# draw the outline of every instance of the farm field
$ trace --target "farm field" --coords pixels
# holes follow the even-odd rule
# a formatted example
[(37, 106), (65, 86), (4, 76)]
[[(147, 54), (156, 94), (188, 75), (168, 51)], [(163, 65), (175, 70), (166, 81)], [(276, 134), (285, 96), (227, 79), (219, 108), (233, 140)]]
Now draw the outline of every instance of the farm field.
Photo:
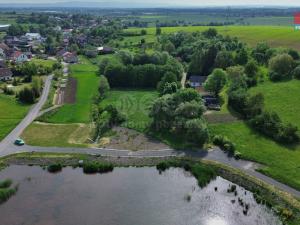
[(155, 99), (158, 98), (158, 93), (154, 90), (130, 90), (124, 89), (126, 90), (112, 90), (106, 95), (109, 96), (100, 102), (100, 107), (104, 107), (110, 104), (115, 106), (125, 115), (127, 120), (124, 124), (125, 127), (137, 130), (143, 132), (148, 126), (150, 122), (150, 119), (148, 115), (149, 111), (149, 108)]
[[(223, 26), (219, 27), (215, 27), (221, 34), (236, 37), (240, 40), (247, 43), (251, 46), (255, 45), (259, 42), (263, 41), (267, 42), (270, 46), (275, 47), (285, 47), (294, 48), (300, 51), (300, 44), (299, 39), (300, 35), (300, 31), (295, 31), (293, 26)], [(172, 33), (180, 31), (193, 32), (199, 31), (203, 31), (209, 28), (208, 26), (191, 26), (187, 27), (162, 27), (162, 33)], [(147, 32), (146, 36), (131, 37), (125, 38), (124, 42), (131, 42), (135, 43), (135, 40), (138, 44), (142, 38), (146, 38), (146, 42), (153, 42), (155, 39), (155, 28), (146, 28)], [(140, 33), (141, 28), (131, 28), (124, 31), (128, 32), (133, 32)]]
[(162, 14), (142, 15), (137, 17), (133, 17), (133, 20), (137, 18), (142, 21), (150, 22), (149, 26), (154, 26), (157, 20), (162, 23), (167, 22), (179, 21), (183, 21), (187, 23), (193, 23), (208, 24), (212, 22), (217, 23), (215, 22), (223, 23), (224, 21), (228, 22), (232, 22), (236, 25), (240, 24), (241, 25), (245, 24), (246, 25), (262, 25), (285, 26), (289, 26), (293, 25), (293, 17), (289, 16), (264, 16), (246, 17), (236, 16), (214, 15), (205, 14), (197, 13), (172, 13), (170, 14)]
[(14, 97), (1, 94), (0, 95), (0, 141), (12, 130), (16, 127), (16, 126), (23, 118), (26, 114), (30, 107), (30, 105), (23, 105), (17, 102)]
[(245, 123), (241, 122), (236, 122), (228, 124), (210, 124), (210, 130), (212, 134), (215, 134), (227, 136), (231, 140), (233, 140), (236, 145), (237, 151), (241, 152), (244, 158), (261, 163), (266, 166), (259, 171), (272, 177), (297, 189), (300, 190), (300, 167), (299, 163), (300, 159), (300, 147), (299, 145), (294, 148), (289, 148), (278, 144), (271, 140), (266, 138), (250, 129)]
[(70, 67), (71, 76), (77, 80), (76, 100), (76, 104), (66, 104), (61, 107), (58, 111), (50, 115), (45, 119), (45, 122), (54, 123), (84, 123), (89, 122), (90, 118), (90, 108), (92, 103), (92, 99), (94, 95), (97, 91), (99, 79), (99, 77), (97, 74), (98, 67), (94, 65), (84, 57), (80, 57), (80, 64), (72, 65)]
[(263, 93), (265, 100), (265, 106), (267, 110), (271, 110), (277, 112), (284, 122), (288, 122), (294, 124), (300, 129), (300, 105), (299, 96), (300, 84), (300, 80), (293, 80), (285, 82), (276, 82), (276, 83), (269, 81), (260, 84), (256, 87), (250, 89), (250, 93), (256, 93), (260, 92)]

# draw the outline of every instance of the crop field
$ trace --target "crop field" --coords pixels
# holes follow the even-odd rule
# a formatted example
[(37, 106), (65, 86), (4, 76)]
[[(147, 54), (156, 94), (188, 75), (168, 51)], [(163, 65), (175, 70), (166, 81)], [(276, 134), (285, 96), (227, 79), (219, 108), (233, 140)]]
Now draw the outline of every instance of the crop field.
[(155, 99), (158, 98), (158, 94), (156, 91), (148, 90), (112, 90), (108, 93), (108, 97), (103, 100), (100, 104), (100, 107), (104, 107), (110, 104), (115, 106), (125, 115), (127, 120), (124, 125), (125, 127), (137, 130), (142, 132), (147, 128), (150, 122), (150, 119), (148, 115), (149, 111), (149, 108)]
[(0, 141), (12, 130), (13, 130), (26, 114), (30, 107), (30, 105), (23, 105), (17, 102), (14, 97), (8, 96), (1, 94), (0, 95)]
[(299, 95), (300, 89), (300, 80), (292, 80), (285, 82), (277, 82), (275, 83), (270, 81), (266, 81), (265, 83), (260, 84), (256, 87), (250, 89), (251, 93), (256, 93), (260, 92), (263, 93), (265, 100), (265, 105), (266, 109), (277, 112), (284, 122), (288, 122), (294, 124), (300, 129), (300, 93)]
[(81, 57), (80, 60), (80, 64), (72, 65), (70, 66), (71, 76), (77, 80), (76, 100), (76, 104), (66, 104), (61, 107), (57, 112), (45, 119), (46, 122), (55, 123), (84, 123), (89, 122), (90, 118), (90, 112), (92, 101), (93, 96), (97, 93), (99, 78), (97, 74), (98, 67), (94, 65), (89, 61), (85, 58)]
[(266, 166), (260, 171), (280, 181), (300, 190), (300, 145), (292, 148), (280, 145), (271, 140), (266, 138), (250, 129), (245, 123), (241, 122), (236, 122), (228, 124), (210, 124), (210, 130), (212, 134), (220, 134), (226, 136), (236, 144), (237, 151), (241, 152), (244, 158), (258, 162)]
[[(299, 42), (300, 35), (300, 31), (297, 31), (291, 26), (232, 26), (222, 26), (218, 27), (215, 27), (221, 34), (236, 37), (240, 40), (252, 46), (256, 45), (259, 42), (266, 41), (271, 47), (285, 47), (294, 48), (300, 51), (300, 40)], [(166, 27), (162, 28), (162, 33), (172, 33), (180, 31), (190, 32), (203, 31), (208, 29), (208, 26), (191, 26), (187, 27)], [(127, 36), (123, 42), (132, 42), (139, 41), (143, 38), (145, 38), (146, 42), (153, 42), (155, 39), (155, 28), (147, 28), (147, 36), (128, 37)], [(131, 28), (124, 31), (140, 33), (141, 28)]]

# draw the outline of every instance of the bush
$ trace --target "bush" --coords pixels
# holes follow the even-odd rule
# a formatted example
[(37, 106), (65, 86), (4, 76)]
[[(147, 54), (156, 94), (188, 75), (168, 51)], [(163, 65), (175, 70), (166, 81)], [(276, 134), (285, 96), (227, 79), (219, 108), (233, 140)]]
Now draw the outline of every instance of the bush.
[(95, 173), (104, 173), (113, 171), (114, 167), (111, 163), (105, 163), (91, 162), (87, 162), (89, 163), (84, 163), (83, 168), (84, 173), (90, 174)]
[(11, 186), (12, 182), (12, 180), (8, 179), (5, 180), (0, 182), (0, 189), (9, 188)]
[(300, 81), (300, 66), (297, 66), (293, 71), (293, 76), (295, 79), (299, 79)]
[(50, 164), (47, 168), (48, 172), (53, 173), (54, 173), (58, 172), (62, 170), (62, 165), (60, 164), (52, 164), (51, 166)]
[(18, 94), (18, 99), (23, 103), (33, 104), (35, 102), (36, 98), (35, 99), (35, 94), (32, 88), (26, 87), (25, 88), (21, 90)]
[(213, 144), (215, 144), (215, 145), (220, 147), (221, 149), (230, 154), (234, 154), (235, 150), (235, 146), (234, 143), (233, 143), (226, 137), (221, 135), (217, 135), (213, 137)]
[(265, 112), (250, 120), (250, 124), (252, 127), (260, 132), (276, 141), (286, 144), (292, 144), (298, 141), (299, 141), (299, 137), (297, 133), (298, 129), (298, 128), (290, 124), (284, 125), (281, 120), (277, 114), (273, 112)]
[(2, 88), (4, 93), (4, 94), (9, 95), (14, 95), (15, 93), (12, 89), (7, 87), (7, 85), (6, 85)]
[(17, 189), (15, 188), (11, 188), (9, 189), (0, 189), (0, 204), (6, 201), (17, 192)]

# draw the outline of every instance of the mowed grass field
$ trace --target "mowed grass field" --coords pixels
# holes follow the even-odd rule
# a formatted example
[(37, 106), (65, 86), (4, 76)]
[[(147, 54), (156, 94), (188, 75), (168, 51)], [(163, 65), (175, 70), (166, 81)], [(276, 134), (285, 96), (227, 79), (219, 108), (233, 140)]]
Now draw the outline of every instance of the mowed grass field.
[[(259, 42), (263, 41), (267, 42), (270, 46), (275, 47), (287, 47), (296, 49), (300, 51), (300, 31), (294, 30), (294, 26), (222, 26), (218, 27), (212, 27), (218, 30), (218, 32), (224, 35), (228, 35), (234, 37), (236, 37), (240, 40), (252, 46), (256, 45)], [(162, 33), (172, 33), (180, 31), (190, 32), (203, 31), (208, 29), (208, 26), (190, 26), (186, 27), (162, 27)], [(147, 35), (143, 37), (144, 36), (134, 37), (128, 37), (122, 42), (139, 42), (143, 38), (145, 38), (147, 42), (152, 42), (156, 39), (155, 34), (156, 28), (147, 28)], [(140, 33), (141, 28), (131, 28), (124, 31), (127, 32), (133, 32)]]
[(92, 98), (97, 92), (98, 87), (99, 83), (99, 76), (97, 75), (98, 67), (85, 58), (81, 56), (79, 64), (71, 65), (70, 70), (71, 76), (75, 78), (77, 81), (76, 100), (76, 104), (66, 104), (61, 107), (58, 111), (46, 119), (46, 122), (53, 123), (86, 123), (90, 121), (90, 111), (92, 103)]
[(88, 145), (84, 144), (89, 136), (89, 126), (84, 124), (51, 124), (41, 123), (35, 122), (26, 128), (21, 137), (25, 140), (26, 143), (33, 146), (58, 147), (85, 147)]
[[(244, 122), (240, 121), (238, 122), (223, 124), (210, 124), (210, 129), (212, 134), (221, 134), (226, 136), (236, 144), (237, 151), (241, 152), (244, 158), (258, 162), (266, 166), (260, 171), (276, 179), (300, 190), (300, 144), (293, 146), (285, 146), (278, 144), (270, 139), (259, 134), (249, 127)], [(300, 99), (299, 95), (300, 89), (300, 80), (291, 80), (284, 82), (279, 82), (275, 83), (270, 81), (266, 81), (263, 83), (259, 83), (258, 86), (250, 89), (250, 93), (255, 93), (262, 92), (265, 98), (265, 106), (266, 110), (271, 110), (278, 113), (284, 122), (289, 122), (296, 126), (300, 129)]]
[(149, 109), (156, 98), (158, 98), (158, 93), (154, 90), (111, 90), (107, 95), (107, 97), (100, 103), (100, 107), (104, 107), (111, 104), (117, 107), (126, 117), (127, 121), (123, 125), (128, 128), (134, 129), (143, 132), (148, 127), (150, 122), (149, 113)]
[(20, 121), (24, 118), (28, 111), (30, 107), (30, 105), (25, 105), (18, 103), (14, 97), (1, 94), (0, 95), (0, 141), (11, 131), (15, 128)]

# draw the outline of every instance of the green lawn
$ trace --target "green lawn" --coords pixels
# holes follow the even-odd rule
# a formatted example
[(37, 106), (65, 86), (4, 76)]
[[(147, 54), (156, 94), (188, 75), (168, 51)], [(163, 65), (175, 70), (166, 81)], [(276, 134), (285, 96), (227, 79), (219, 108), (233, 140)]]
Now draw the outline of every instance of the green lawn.
[(153, 90), (112, 90), (108, 93), (108, 97), (101, 102), (99, 106), (104, 107), (110, 104), (114, 105), (126, 116), (127, 120), (124, 126), (140, 131), (144, 131), (149, 125), (150, 119), (148, 115), (149, 111), (149, 108), (155, 99), (158, 98), (158, 93)]
[(66, 104), (59, 109), (55, 114), (50, 116), (51, 117), (46, 118), (46, 122), (55, 123), (86, 123), (90, 121), (90, 111), (92, 103), (92, 98), (97, 92), (98, 87), (99, 83), (99, 77), (97, 74), (98, 67), (94, 65), (89, 61), (85, 58), (81, 57), (80, 60), (80, 64), (70, 65), (71, 76), (77, 79), (76, 104)]
[[(274, 47), (287, 47), (294, 48), (300, 50), (300, 46), (299, 37), (300, 31), (296, 31), (293, 26), (221, 26), (219, 27), (215, 27), (221, 34), (236, 37), (240, 40), (249, 44), (252, 46), (257, 44), (258, 42), (265, 41)], [(162, 28), (162, 33), (172, 33), (180, 31), (192, 32), (199, 31), (203, 31), (208, 29), (208, 26), (189, 26), (187, 27), (166, 27)], [(147, 35), (143, 38), (145, 38), (147, 42), (153, 42), (155, 39), (155, 28), (147, 28)], [(139, 36), (140, 37), (134, 37), (126, 38), (124, 42), (127, 41), (131, 41), (136, 42), (140, 41), (143, 37)], [(131, 28), (124, 31), (136, 32), (140, 33), (141, 28)]]
[(19, 122), (24, 118), (30, 107), (29, 105), (23, 105), (17, 102), (15, 98), (11, 96), (5, 96), (7, 95), (0, 94), (0, 141), (12, 130), (16, 127)]
[(251, 93), (255, 93), (262, 92), (265, 98), (265, 106), (267, 110), (271, 110), (277, 112), (283, 121), (291, 123), (295, 125), (300, 129), (300, 80), (292, 80), (285, 82), (275, 82), (267, 81), (258, 85), (258, 86), (251, 89), (250, 90)]
[(221, 134), (226, 136), (235, 143), (238, 151), (241, 152), (244, 158), (258, 162), (264, 164), (266, 167), (261, 171), (264, 173), (280, 181), (300, 190), (300, 146), (295, 147), (294, 149), (288, 148), (278, 144), (271, 140), (261, 136), (248, 127), (245, 123), (241, 122), (237, 122), (229, 124), (210, 124), (210, 130), (212, 134)]
[(55, 63), (57, 61), (53, 60), (51, 60), (37, 59), (35, 58), (30, 61), (34, 63), (38, 66), (43, 66), (47, 67), (52, 68), (52, 67)]

